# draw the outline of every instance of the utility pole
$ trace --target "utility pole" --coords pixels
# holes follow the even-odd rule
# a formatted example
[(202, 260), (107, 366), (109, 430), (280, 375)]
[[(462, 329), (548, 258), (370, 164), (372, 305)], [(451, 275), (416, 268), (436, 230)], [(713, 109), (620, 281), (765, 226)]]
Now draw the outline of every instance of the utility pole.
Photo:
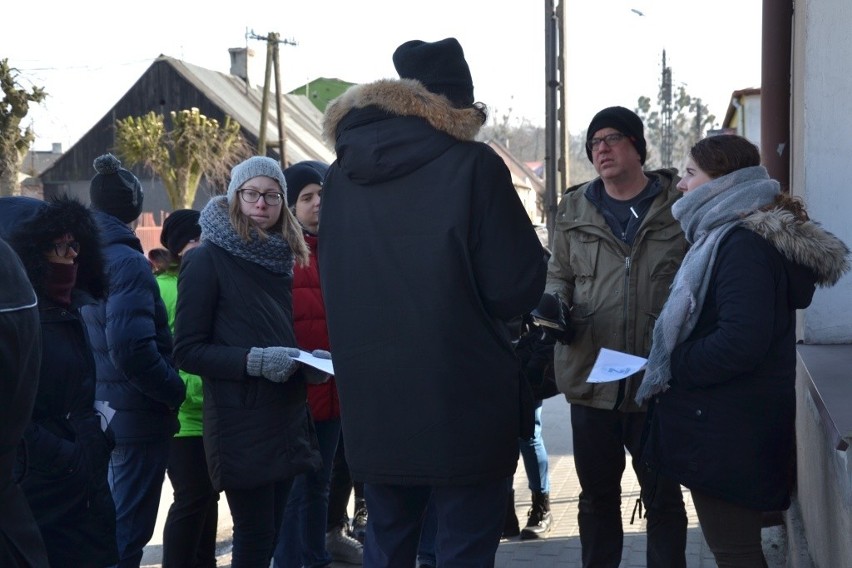
[(702, 103), (701, 98), (696, 98), (696, 111), (695, 124), (696, 136), (695, 140), (696, 142), (702, 139), (702, 126), (704, 118), (702, 115)]
[(279, 44), (298, 45), (294, 40), (280, 39), (279, 33), (271, 32), (266, 36), (259, 36), (252, 31), (248, 36), (255, 40), (267, 41), (267, 52), (264, 83), (263, 88), (261, 110), (261, 116), (259, 128), (258, 155), (265, 155), (267, 143), (266, 136), (271, 73), (274, 67), (275, 79), (276, 113), (277, 117), (278, 141), (277, 146), (279, 150), (280, 161), (282, 169), (287, 168), (286, 139), (284, 127), (284, 115), (281, 104), (282, 99), (280, 73)]
[(661, 82), (662, 104), (662, 131), (661, 156), (662, 166), (668, 168), (672, 166), (673, 140), (672, 117), (673, 113), (672, 100), (672, 77), (671, 68), (666, 66), (666, 53), (663, 49), (662, 56), (662, 75)]
[(545, 169), (545, 206), (546, 226), (548, 237), (548, 245), (552, 246), (557, 208), (557, 193), (556, 188), (558, 181), (557, 166), (558, 132), (557, 95), (559, 88), (559, 79), (557, 71), (557, 52), (559, 19), (554, 10), (554, 0), (545, 0), (545, 76), (546, 82), (545, 103), (546, 107)]

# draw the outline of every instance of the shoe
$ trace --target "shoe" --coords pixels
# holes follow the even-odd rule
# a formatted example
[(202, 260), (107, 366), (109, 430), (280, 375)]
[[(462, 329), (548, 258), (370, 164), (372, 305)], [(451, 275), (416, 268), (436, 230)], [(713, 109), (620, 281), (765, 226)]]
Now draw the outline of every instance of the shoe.
[(352, 522), (352, 536), (359, 542), (363, 544), (365, 535), (368, 517), (368, 513), (365, 501), (363, 498), (356, 498), (354, 508), (354, 514)]
[(502, 534), (502, 538), (510, 538), (518, 536), (520, 532), (519, 522), (515, 511), (514, 494), (514, 490), (511, 490), (508, 498), (506, 515)]
[(363, 545), (355, 539), (346, 534), (346, 527), (341, 527), (326, 533), (326, 549), (334, 561), (350, 564), (363, 565)]
[(549, 494), (534, 492), (532, 496), (532, 505), (528, 513), (528, 521), (525, 527), (520, 533), (520, 540), (526, 540), (544, 538), (551, 529), (552, 521), (552, 515), (550, 511), (549, 498)]

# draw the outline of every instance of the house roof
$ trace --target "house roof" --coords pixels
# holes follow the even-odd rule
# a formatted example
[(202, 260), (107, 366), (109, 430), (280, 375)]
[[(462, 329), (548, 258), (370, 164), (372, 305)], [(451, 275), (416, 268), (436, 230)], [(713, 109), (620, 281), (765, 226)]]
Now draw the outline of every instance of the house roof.
[[(170, 65), (227, 114), (255, 137), (259, 139), (263, 89), (248, 86), (242, 79), (231, 74), (206, 69), (162, 54), (154, 63), (164, 62)], [(304, 160), (318, 160), (330, 163), (334, 158), (334, 154), (322, 141), (321, 123), (322, 114), (305, 95), (281, 94), (287, 161), (293, 163)], [(278, 128), (274, 96), (270, 96), (268, 104), (266, 135), (268, 147), (278, 147)]]
[(486, 142), (503, 160), (506, 164), (512, 176), (513, 185), (519, 189), (532, 189), (538, 194), (543, 196), (545, 191), (545, 185), (543, 180), (535, 174), (533, 170), (523, 162), (517, 159), (503, 144), (492, 139)]
[(761, 88), (746, 88), (744, 89), (736, 90), (732, 92), (726, 114), (722, 122), (723, 126), (728, 126), (734, 118), (737, 111), (737, 107), (733, 103), (734, 100), (740, 101), (744, 97), (757, 95), (760, 96), (761, 92)]

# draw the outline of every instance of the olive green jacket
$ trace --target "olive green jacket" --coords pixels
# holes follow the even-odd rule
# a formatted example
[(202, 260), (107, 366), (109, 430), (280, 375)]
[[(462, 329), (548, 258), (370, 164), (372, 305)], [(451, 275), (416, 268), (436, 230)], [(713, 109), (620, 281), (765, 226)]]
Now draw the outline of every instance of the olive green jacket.
[(611, 383), (586, 383), (599, 350), (603, 347), (643, 357), (649, 354), (653, 327), (667, 297), (670, 285), (688, 247), (679, 223), (671, 215), (671, 205), (681, 196), (676, 186), (679, 179), (673, 170), (645, 171), (648, 177), (658, 179), (662, 190), (654, 199), (639, 228), (632, 247), (615, 236), (603, 216), (587, 194), (591, 181), (564, 195), (559, 205), (556, 219), (552, 255), (548, 268), (546, 291), (557, 294), (570, 308), (570, 323), (576, 333), (570, 345), (557, 344), (554, 353), (557, 384), (570, 403), (605, 409), (632, 411), (644, 410), (633, 401), (642, 373)]

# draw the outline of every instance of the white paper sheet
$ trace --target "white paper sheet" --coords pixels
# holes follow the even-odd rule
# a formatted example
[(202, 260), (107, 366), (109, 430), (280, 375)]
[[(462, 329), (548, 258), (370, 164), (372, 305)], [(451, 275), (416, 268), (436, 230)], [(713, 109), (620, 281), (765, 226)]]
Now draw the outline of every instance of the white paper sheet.
[(100, 419), (101, 430), (105, 432), (116, 411), (111, 408), (108, 401), (94, 400), (94, 408)]
[(300, 351), (299, 356), (295, 358), (303, 363), (311, 366), (331, 375), (334, 375), (332, 360), (314, 357), (310, 352)]
[(600, 383), (616, 381), (623, 379), (644, 369), (647, 363), (647, 359), (629, 354), (604, 348), (601, 348), (590, 375), (586, 381), (590, 383)]

